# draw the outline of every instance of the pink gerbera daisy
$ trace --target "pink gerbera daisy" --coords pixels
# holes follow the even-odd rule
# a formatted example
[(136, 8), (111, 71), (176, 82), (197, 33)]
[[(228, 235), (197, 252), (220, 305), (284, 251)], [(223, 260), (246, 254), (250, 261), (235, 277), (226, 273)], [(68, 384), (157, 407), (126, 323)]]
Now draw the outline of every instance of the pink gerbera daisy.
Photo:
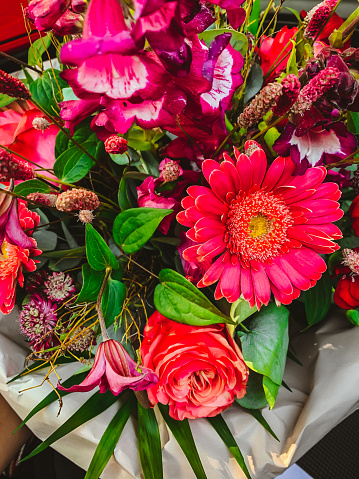
[(264, 151), (254, 142), (247, 142), (245, 151), (253, 151), (249, 157), (235, 149), (236, 162), (224, 153), (224, 161), (220, 164), (213, 160), (204, 160), (203, 173), (211, 188), (193, 185), (187, 189), (189, 196), (182, 200), (184, 210), (178, 214), (177, 219), (183, 225), (190, 227), (187, 236), (197, 244), (186, 249), (182, 256), (188, 261), (215, 260), (196, 286), (205, 287), (218, 282), (215, 294), (216, 300), (225, 297), (230, 303), (238, 300), (241, 294), (252, 305), (268, 304), (272, 292), (279, 303), (288, 304), (299, 295), (301, 290), (307, 290), (314, 285), (326, 269), (326, 262), (318, 255), (335, 252), (340, 247), (332, 240), (342, 238), (341, 230), (331, 223), (343, 217), (337, 201), (341, 194), (337, 185), (333, 183), (322, 183), (327, 173), (324, 167), (309, 168), (303, 176), (292, 176), (295, 166), (290, 158), (279, 157), (268, 167)]

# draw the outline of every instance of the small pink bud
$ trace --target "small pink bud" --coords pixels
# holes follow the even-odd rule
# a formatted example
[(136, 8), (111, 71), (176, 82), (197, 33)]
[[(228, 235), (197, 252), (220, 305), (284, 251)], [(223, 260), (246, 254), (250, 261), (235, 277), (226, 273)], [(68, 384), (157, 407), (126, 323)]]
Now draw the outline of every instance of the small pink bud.
[(75, 210), (89, 210), (93, 211), (101, 204), (97, 196), (94, 192), (83, 189), (72, 189), (60, 194), (57, 199), (55, 204), (56, 208), (60, 211), (67, 211), (67, 212)]
[(180, 175), (180, 167), (178, 163), (175, 161), (171, 160), (165, 164), (162, 169), (162, 176), (165, 182), (172, 182), (176, 180), (177, 180)]
[(116, 135), (115, 135), (108, 137), (104, 144), (106, 152), (110, 153), (111, 154), (122, 154), (126, 152), (127, 150), (127, 141), (125, 138), (119, 137)]
[(80, 212), (79, 210), (78, 217), (79, 219), (83, 224), (92, 223), (92, 222), (95, 217), (95, 216), (91, 210), (81, 210)]

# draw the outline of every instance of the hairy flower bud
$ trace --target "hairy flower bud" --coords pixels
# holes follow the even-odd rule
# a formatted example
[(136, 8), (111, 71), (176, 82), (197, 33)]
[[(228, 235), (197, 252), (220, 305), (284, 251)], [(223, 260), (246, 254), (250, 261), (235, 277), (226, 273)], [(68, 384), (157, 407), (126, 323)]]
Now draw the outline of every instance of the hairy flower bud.
[(4, 150), (0, 150), (0, 181), (8, 181), (11, 179), (24, 181), (35, 178), (35, 173), (34, 169), (31, 164), (30, 164), (25, 161), (16, 159), (11, 154)]
[(283, 92), (282, 91), (283, 89), (281, 84), (277, 83), (270, 83), (261, 90), (244, 110), (238, 119), (238, 123), (240, 127), (248, 129), (250, 127), (256, 124), (264, 117), (266, 113), (274, 108), (277, 104), (279, 99)]
[(106, 139), (106, 140), (104, 144), (105, 145), (105, 149), (108, 153), (113, 154), (122, 154), (126, 152), (127, 150), (127, 141), (125, 138), (119, 137), (117, 135), (113, 135)]
[(20, 80), (9, 74), (1, 70), (0, 71), (0, 93), (5, 94), (11, 97), (20, 99), (27, 100), (31, 98), (31, 93)]
[(91, 210), (81, 210), (80, 212), (79, 210), (78, 217), (79, 219), (83, 224), (92, 223), (92, 222), (95, 217), (95, 216)]
[(50, 127), (50, 123), (46, 118), (42, 117), (35, 117), (32, 122), (32, 126), (37, 130), (43, 131)]
[(33, 192), (35, 193), (30, 193), (27, 197), (28, 200), (36, 202), (48, 207), (55, 207), (55, 205), (58, 195), (49, 193), (50, 194), (38, 192)]
[(55, 204), (56, 208), (60, 211), (67, 211), (67, 212), (75, 210), (95, 210), (101, 204), (97, 196), (94, 192), (83, 189), (72, 189), (60, 194), (57, 199)]

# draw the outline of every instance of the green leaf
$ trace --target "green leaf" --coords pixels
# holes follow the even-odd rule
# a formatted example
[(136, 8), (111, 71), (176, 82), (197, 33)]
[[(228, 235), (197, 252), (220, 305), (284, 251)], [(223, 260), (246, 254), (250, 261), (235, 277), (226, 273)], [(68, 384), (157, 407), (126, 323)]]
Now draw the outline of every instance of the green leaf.
[(263, 387), (263, 376), (259, 374), (254, 371), (250, 371), (246, 389), (246, 393), (244, 397), (236, 400), (241, 406), (247, 409), (258, 409), (266, 406), (268, 402), (266, 398), (265, 393)]
[(168, 318), (182, 323), (197, 326), (208, 325), (218, 323), (225, 323), (234, 324), (231, 318), (227, 316), (220, 311), (207, 299), (205, 295), (201, 292), (191, 283), (180, 274), (170, 269), (162, 269), (159, 275), (160, 284), (156, 287), (154, 295), (154, 302), (155, 306), (159, 312)]
[(358, 326), (359, 326), (359, 311), (357, 310), (347, 310), (346, 313), (348, 319), (353, 325)]
[(224, 443), (232, 454), (248, 479), (251, 479), (251, 477), (247, 467), (245, 463), (244, 458), (230, 430), (227, 424), (220, 414), (214, 417), (208, 417), (207, 419), (211, 424), (223, 441)]
[(332, 288), (329, 274), (326, 270), (322, 276), (316, 284), (316, 285), (303, 293), (306, 315), (307, 321), (310, 326), (315, 324), (321, 321), (325, 317), (329, 310), (331, 302)]
[(126, 178), (127, 177), (123, 176), (120, 181), (118, 195), (118, 202), (122, 212), (123, 211), (124, 211), (131, 208), (131, 204), (128, 197), (127, 190)]
[(107, 427), (96, 449), (86, 474), (85, 479), (98, 479), (102, 473), (113, 453), (124, 428), (137, 401), (136, 402), (135, 395), (131, 394), (115, 415)]
[(254, 63), (251, 68), (246, 83), (244, 97), (244, 102), (245, 104), (259, 92), (263, 84), (263, 73), (262, 69), (258, 64)]
[(0, 108), (6, 106), (16, 100), (15, 98), (9, 96), (4, 94), (0, 94)]
[(97, 271), (91, 268), (89, 264), (87, 263), (82, 265), (82, 270), (83, 284), (80, 292), (75, 302), (77, 304), (85, 302), (89, 303), (97, 300), (101, 286), (104, 280), (105, 274), (105, 270)]
[(47, 70), (41, 77), (33, 82), (29, 87), (29, 89), (35, 101), (40, 105), (51, 115), (58, 116), (59, 109), (58, 104), (62, 99), (62, 91), (60, 89), (68, 85), (59, 75), (59, 70)]
[(348, 130), (356, 135), (358, 135), (359, 133), (359, 112), (355, 112), (347, 111), (347, 122)]
[(268, 401), (271, 410), (274, 406), (279, 389), (280, 386), (272, 381), (269, 377), (265, 376), (263, 378), (263, 387), (267, 401)]
[(296, 42), (293, 40), (291, 40), (292, 46), (292, 50), (287, 62), (286, 73), (289, 74), (295, 74), (297, 77), (298, 75), (298, 71), (296, 59)]
[(42, 60), (42, 56), (45, 52), (50, 47), (51, 43), (51, 32), (46, 35), (33, 42), (29, 49), (28, 54), (28, 64), (33, 66), (37, 65), (41, 68), (43, 63)]
[[(31, 419), (35, 414), (54, 402), (58, 400), (58, 396), (55, 391), (52, 391), (34, 407), (12, 434), (15, 434), (16, 430), (17, 431)], [(85, 372), (70, 377), (61, 384), (65, 387), (69, 388), (76, 384), (80, 384), (86, 376), (89, 373)], [(61, 398), (69, 394), (71, 393), (67, 391), (57, 390)], [(37, 365), (35, 362), (35, 368)], [(15, 380), (16, 378), (12, 379)]]
[(264, 138), (265, 141), (273, 156), (276, 156), (276, 154), (274, 150), (273, 151), (273, 146), (275, 142), (280, 136), (281, 135), (277, 129), (276, 127), (272, 127), (265, 133)]
[(207, 30), (198, 35), (200, 39), (204, 41), (208, 48), (213, 40), (219, 35), (225, 33), (229, 33), (232, 35), (231, 38), (230, 43), (232, 47), (243, 55), (247, 52), (248, 44), (247, 38), (244, 34), (229, 28), (219, 28), (221, 29)]
[(90, 267), (96, 271), (100, 271), (105, 269), (108, 267), (115, 269), (119, 268), (119, 265), (114, 255), (109, 248), (105, 241), (98, 232), (94, 229), (92, 225), (88, 223), (86, 226), (86, 234), (85, 238), (86, 244), (86, 253), (88, 261)]
[(289, 341), (288, 336), (288, 321), (289, 311), (283, 306), (277, 307), (273, 302), (267, 306), (262, 308), (260, 312), (250, 322), (248, 328), (249, 332), (237, 332), (241, 340), (244, 359), (249, 368), (269, 378), (279, 386), (282, 382), (283, 374)]
[(55, 249), (56, 249), (57, 244), (57, 240), (58, 238), (56, 233), (52, 231), (44, 230), (44, 228), (39, 229), (41, 230), (35, 230), (32, 236), (36, 241), (37, 243), (37, 248), (41, 250), (42, 251), (51, 251)]
[(145, 479), (163, 479), (163, 472), (162, 457), (161, 442), (157, 420), (153, 409), (145, 409), (138, 401), (138, 445), (141, 464), (144, 476)]
[(52, 190), (50, 186), (41, 181), (37, 179), (34, 179), (30, 180), (24, 181), (15, 186), (14, 191), (17, 194), (22, 196), (27, 197), (28, 194), (36, 192), (46, 193), (50, 193)]
[(246, 409), (247, 412), (252, 415), (252, 417), (256, 419), (272, 436), (275, 439), (279, 442), (280, 442), (279, 438), (276, 435), (263, 416), (261, 411), (258, 409)]
[[(104, 393), (96, 392), (66, 421), (52, 434), (29, 454), (23, 459), (20, 462), (27, 460), (41, 452), (58, 440), (65, 436), (77, 428), (100, 414), (117, 401), (120, 396), (114, 396), (109, 390)], [(77, 380), (80, 376), (76, 376)]]
[(207, 479), (206, 475), (197, 450), (187, 418), (181, 421), (174, 420), (168, 413), (168, 407), (158, 403), (158, 406), (164, 419), (188, 460), (197, 479)]
[(85, 251), (85, 247), (81, 246), (81, 247), (65, 250), (61, 250), (42, 253), (44, 254), (41, 255), (50, 258), (58, 259), (73, 258), (82, 258), (84, 255)]
[(231, 304), (230, 315), (230, 316), (237, 325), (253, 314), (257, 311), (257, 307), (256, 306), (250, 307), (249, 302), (243, 299), (244, 298), (239, 298), (238, 300)]
[(73, 146), (64, 151), (57, 159), (54, 165), (54, 172), (57, 178), (63, 182), (72, 183), (79, 181), (88, 173), (94, 162), (90, 156), (95, 157), (98, 146), (98, 141), (89, 141), (82, 144), (88, 153), (88, 154), (85, 153), (76, 146)]
[(113, 229), (113, 236), (115, 241), (123, 250), (126, 254), (131, 254), (137, 251), (146, 244), (146, 243), (151, 237), (164, 217), (172, 213), (173, 210), (154, 208), (130, 208), (120, 213), (115, 219)]
[(284, 6), (285, 7), (281, 7), (289, 11), (294, 14), (297, 19), (299, 23), (302, 23), (302, 18), (301, 20), (300, 14), (297, 10)]
[(108, 327), (115, 321), (116, 317), (120, 315), (124, 301), (125, 301), (127, 289), (125, 285), (121, 282), (115, 279), (112, 279), (110, 275), (103, 294), (101, 305), (101, 308), (105, 319), (106, 327)]
[(248, 25), (249, 23), (248, 30), (254, 35), (256, 35), (258, 29), (259, 23), (259, 19), (261, 7), (261, 0), (254, 0), (251, 13), (250, 15)]

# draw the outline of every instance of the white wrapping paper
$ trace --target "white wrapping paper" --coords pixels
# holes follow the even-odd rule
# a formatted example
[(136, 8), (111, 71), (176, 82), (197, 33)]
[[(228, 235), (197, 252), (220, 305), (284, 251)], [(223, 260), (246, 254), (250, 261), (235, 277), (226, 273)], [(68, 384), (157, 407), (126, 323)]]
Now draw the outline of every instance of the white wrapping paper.
[[(224, 412), (223, 415), (245, 458), (253, 478), (270, 479), (279, 475), (291, 464), (297, 460), (335, 426), (358, 408), (359, 390), (359, 328), (351, 327), (345, 317), (334, 317), (292, 339), (292, 344), (303, 367), (290, 360), (287, 361), (284, 381), (292, 388), (292, 393), (281, 387), (274, 410), (263, 409), (263, 414), (281, 442), (275, 440), (246, 412), (235, 406)], [(22, 419), (52, 389), (48, 384), (19, 394), (22, 389), (38, 385), (42, 382), (43, 372), (34, 373), (7, 385), (8, 380), (23, 369), (26, 352), (23, 341), (17, 332), (16, 314), (0, 318), (0, 391)], [(241, 479), (245, 478), (236, 462), (208, 422), (202, 419), (189, 421), (204, 468), (209, 479)], [(86, 470), (101, 436), (119, 406), (113, 405), (110, 409), (54, 444), (55, 449)], [(137, 440), (133, 417), (125, 427), (114, 454), (102, 475), (102, 479), (142, 479), (137, 448)], [(54, 403), (31, 419), (28, 425), (37, 437), (44, 440), (70, 416), (90, 396), (92, 392), (71, 394), (65, 397), (61, 414), (57, 418), (58, 404)], [(190, 479), (195, 477), (186, 459), (176, 441), (158, 414), (163, 449), (164, 479)], [(77, 369), (79, 365), (66, 365), (56, 369), (64, 381)]]

